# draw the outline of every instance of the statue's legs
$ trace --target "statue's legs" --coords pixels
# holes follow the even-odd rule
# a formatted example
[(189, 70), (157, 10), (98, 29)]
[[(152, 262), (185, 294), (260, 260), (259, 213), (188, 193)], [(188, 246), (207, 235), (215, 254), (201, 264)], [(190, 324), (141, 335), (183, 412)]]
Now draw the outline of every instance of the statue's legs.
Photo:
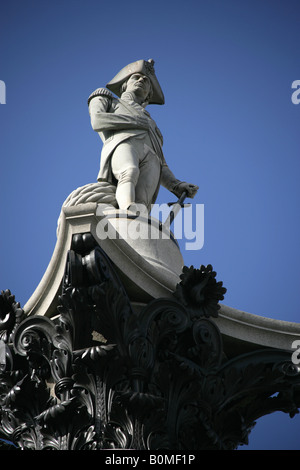
[(161, 170), (161, 163), (159, 157), (154, 153), (152, 149), (145, 144), (144, 147), (144, 157), (142, 161), (140, 161), (139, 168), (140, 173), (138, 181), (135, 190), (135, 195), (136, 203), (143, 204), (147, 207), (148, 211), (150, 211), (153, 198), (160, 180)]
[(112, 171), (118, 182), (116, 193), (116, 199), (120, 209), (127, 209), (134, 203), (143, 204), (149, 209), (160, 178), (161, 165), (158, 157), (148, 145), (144, 144), (144, 140), (131, 139), (120, 144), (115, 150), (111, 161)]

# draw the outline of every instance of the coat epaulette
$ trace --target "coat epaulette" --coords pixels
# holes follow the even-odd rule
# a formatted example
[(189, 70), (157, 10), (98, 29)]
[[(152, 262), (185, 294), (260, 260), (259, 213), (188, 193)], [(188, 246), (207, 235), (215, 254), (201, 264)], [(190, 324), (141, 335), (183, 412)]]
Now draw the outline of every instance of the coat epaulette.
[(104, 96), (109, 98), (113, 98), (113, 96), (111, 92), (105, 88), (98, 88), (90, 95), (87, 102), (89, 106), (89, 104), (91, 99), (97, 96)]

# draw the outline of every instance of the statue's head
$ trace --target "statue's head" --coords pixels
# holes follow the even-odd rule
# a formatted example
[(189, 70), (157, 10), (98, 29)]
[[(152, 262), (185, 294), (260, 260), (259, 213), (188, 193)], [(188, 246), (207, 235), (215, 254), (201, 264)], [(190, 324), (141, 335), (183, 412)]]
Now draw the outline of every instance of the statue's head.
[(130, 64), (125, 67), (106, 85), (107, 88), (118, 96), (121, 96), (124, 91), (134, 90), (136, 92), (141, 92), (144, 87), (149, 88), (145, 101), (150, 104), (164, 104), (164, 96), (154, 71), (154, 59), (149, 59), (148, 61), (140, 60)]
[(125, 80), (121, 86), (121, 94), (126, 91), (135, 93), (139, 97), (140, 97), (142, 102), (147, 103), (151, 101), (153, 94), (153, 90), (152, 86), (151, 81), (147, 76), (140, 73), (134, 73), (126, 80)]

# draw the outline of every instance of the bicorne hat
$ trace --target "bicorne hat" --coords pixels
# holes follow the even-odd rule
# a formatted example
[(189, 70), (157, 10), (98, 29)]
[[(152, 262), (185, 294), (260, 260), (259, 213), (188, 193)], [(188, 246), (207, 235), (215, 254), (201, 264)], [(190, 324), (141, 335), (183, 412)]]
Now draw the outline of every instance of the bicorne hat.
[(158, 104), (162, 105), (165, 102), (163, 93), (155, 74), (154, 65), (154, 59), (150, 59), (147, 61), (143, 60), (139, 60), (128, 65), (123, 68), (106, 86), (106, 87), (115, 94), (120, 97), (122, 93), (121, 89), (122, 85), (132, 74), (136, 73), (140, 73), (147, 76), (150, 80), (152, 85), (153, 94), (148, 104)]

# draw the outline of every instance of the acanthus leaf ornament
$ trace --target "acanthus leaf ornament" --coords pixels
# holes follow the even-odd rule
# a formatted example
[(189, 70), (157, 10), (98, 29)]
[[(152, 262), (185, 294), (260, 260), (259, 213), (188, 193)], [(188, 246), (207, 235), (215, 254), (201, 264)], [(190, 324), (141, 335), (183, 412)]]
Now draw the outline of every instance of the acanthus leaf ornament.
[(216, 274), (211, 265), (206, 266), (202, 265), (199, 269), (195, 269), (193, 266), (189, 267), (184, 266), (181, 276), (180, 275), (181, 281), (177, 286), (174, 295), (180, 302), (196, 316), (217, 317), (219, 308), (219, 301), (223, 300), (226, 292), (226, 289), (221, 281), (217, 282), (216, 279)]

